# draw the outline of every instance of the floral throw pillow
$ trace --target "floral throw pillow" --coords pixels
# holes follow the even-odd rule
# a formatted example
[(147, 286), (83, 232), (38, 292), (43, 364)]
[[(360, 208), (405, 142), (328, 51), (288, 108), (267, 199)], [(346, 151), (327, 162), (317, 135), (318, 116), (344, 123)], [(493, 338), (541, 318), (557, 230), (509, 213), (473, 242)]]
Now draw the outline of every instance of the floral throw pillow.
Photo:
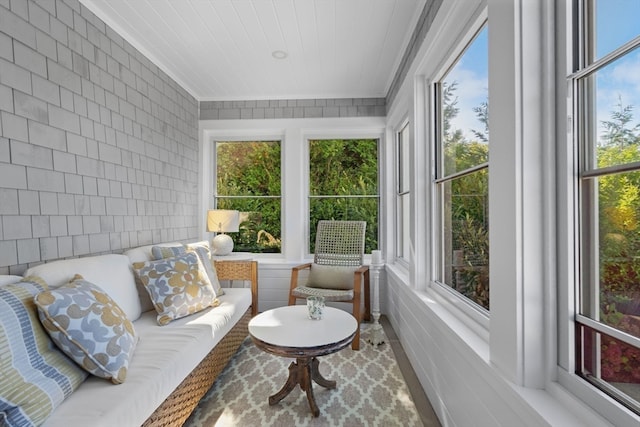
[(133, 355), (138, 339), (133, 325), (124, 312), (110, 296), (99, 287), (83, 279), (81, 275), (76, 275), (72, 281), (58, 288), (40, 293), (35, 298), (41, 323), (52, 339), (61, 350), (88, 372), (96, 376), (110, 380), (116, 385), (125, 382), (130, 359)]
[(157, 321), (160, 326), (165, 325), (176, 319), (198, 312), (208, 307), (219, 305), (215, 292), (197, 255), (192, 252), (184, 255), (153, 261), (134, 263), (133, 268), (148, 292), (158, 314)]

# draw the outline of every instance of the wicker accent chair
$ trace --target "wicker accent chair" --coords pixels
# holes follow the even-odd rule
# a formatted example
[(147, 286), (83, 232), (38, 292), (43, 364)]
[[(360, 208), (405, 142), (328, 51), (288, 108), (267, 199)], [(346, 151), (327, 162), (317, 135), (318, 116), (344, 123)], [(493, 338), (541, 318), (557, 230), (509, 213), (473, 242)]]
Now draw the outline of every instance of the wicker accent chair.
[[(305, 299), (310, 296), (323, 296), (327, 302), (351, 302), (353, 306), (353, 314), (358, 322), (358, 329), (352, 343), (352, 350), (359, 350), (360, 342), (360, 324), (362, 320), (370, 321), (370, 290), (369, 267), (363, 264), (366, 221), (336, 221), (322, 220), (318, 222), (313, 263), (307, 263), (292, 268), (288, 305), (295, 305), (298, 299)], [(306, 283), (299, 285), (298, 278), (301, 270), (309, 270), (309, 276)], [(364, 289), (364, 316), (361, 316), (361, 302)]]

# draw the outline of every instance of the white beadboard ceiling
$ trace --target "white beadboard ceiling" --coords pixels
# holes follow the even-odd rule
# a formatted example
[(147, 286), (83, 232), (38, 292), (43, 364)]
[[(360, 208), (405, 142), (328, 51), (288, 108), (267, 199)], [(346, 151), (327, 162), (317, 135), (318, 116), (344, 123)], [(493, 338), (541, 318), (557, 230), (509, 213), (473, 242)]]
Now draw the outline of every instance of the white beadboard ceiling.
[[(89, 9), (200, 101), (217, 100), (338, 98), (385, 97), (425, 4), (425, 0), (79, 0)], [(289, 55), (284, 59), (274, 59), (273, 51), (284, 51)]]

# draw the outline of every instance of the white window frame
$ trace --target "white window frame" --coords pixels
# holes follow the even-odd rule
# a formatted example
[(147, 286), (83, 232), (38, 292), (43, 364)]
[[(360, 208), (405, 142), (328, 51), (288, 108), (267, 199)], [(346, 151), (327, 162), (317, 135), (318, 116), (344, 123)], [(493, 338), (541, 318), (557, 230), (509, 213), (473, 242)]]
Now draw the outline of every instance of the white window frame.
[[(304, 151), (305, 157), (305, 173), (303, 180), (305, 187), (305, 210), (306, 214), (305, 218), (306, 224), (305, 238), (306, 246), (306, 258), (312, 258), (313, 254), (309, 252), (311, 227), (310, 220), (310, 199), (312, 198), (309, 187), (310, 169), (309, 161), (310, 151), (309, 147), (312, 140), (322, 140), (341, 139), (345, 140), (360, 139), (366, 139), (377, 140), (377, 180), (378, 195), (376, 195), (378, 208), (378, 222), (377, 226), (378, 232), (378, 248), (383, 247), (383, 224), (381, 219), (383, 214), (382, 205), (383, 183), (381, 169), (383, 162), (382, 148), (384, 145), (384, 133), (360, 133), (356, 131), (354, 132), (339, 132), (327, 134), (309, 134), (305, 135), (305, 147)], [(370, 255), (365, 253), (366, 259), (369, 259)], [(353, 196), (343, 196), (346, 198)], [(320, 197), (316, 195), (312, 197)]]
[[(263, 135), (259, 137), (245, 138), (236, 136), (231, 138), (215, 138), (211, 140), (212, 148), (212, 160), (211, 189), (209, 205), (209, 209), (217, 209), (217, 199), (249, 198), (260, 199), (280, 199), (280, 226), (282, 231), (283, 202), (284, 198), (282, 186), (283, 177), (282, 172), (284, 166), (282, 153), (283, 147), (283, 137), (274, 137), (270, 138)], [(217, 190), (217, 168), (218, 164), (216, 144), (220, 142), (234, 142), (238, 143), (259, 142), (279, 142), (281, 153), (280, 161), (281, 181), (281, 190), (279, 196), (229, 196), (219, 195)], [(269, 253), (265, 253), (255, 252), (254, 255), (269, 255)], [(282, 246), (285, 243), (281, 236)], [(281, 251), (285, 249), (281, 247)], [(270, 254), (273, 255), (280, 255), (278, 254)]]
[[(282, 248), (280, 254), (253, 254), (255, 259), (262, 260), (275, 264), (280, 263), (296, 264), (312, 257), (308, 252), (308, 197), (308, 139), (357, 138), (379, 139), (379, 168), (386, 157), (385, 142), (386, 117), (351, 117), (346, 118), (272, 119), (250, 120), (204, 120), (199, 122), (199, 141), (200, 145), (199, 174), (205, 178), (200, 183), (199, 193), (200, 197), (198, 227), (198, 232), (202, 239), (210, 240), (211, 236), (206, 231), (206, 211), (211, 207), (214, 175), (213, 164), (213, 146), (212, 141), (217, 140), (277, 140), (281, 140), (282, 218)], [(385, 231), (379, 223), (379, 244), (382, 244)], [(380, 184), (385, 178), (379, 174), (379, 193), (382, 199), (383, 195)], [(385, 207), (385, 202), (381, 199), (380, 204)], [(367, 263), (370, 257), (365, 257)], [(306, 235), (305, 239), (299, 238)]]
[(467, 27), (458, 41), (456, 49), (450, 51), (445, 62), (426, 84), (427, 90), (427, 104), (430, 108), (428, 116), (430, 133), (430, 144), (431, 170), (429, 174), (431, 188), (430, 192), (432, 201), (431, 208), (431, 223), (429, 229), (434, 238), (429, 240), (431, 244), (429, 250), (431, 257), (430, 261), (432, 266), (430, 283), (431, 289), (444, 299), (452, 309), (460, 311), (464, 316), (464, 321), (475, 328), (479, 327), (479, 332), (486, 336), (490, 326), (490, 313), (482, 308), (447, 285), (440, 282), (438, 278), (441, 267), (442, 248), (440, 247), (441, 237), (441, 204), (437, 199), (439, 194), (435, 171), (436, 163), (439, 162), (437, 145), (440, 144), (440, 136), (436, 134), (441, 125), (436, 123), (439, 119), (439, 112), (440, 94), (435, 87), (456, 63), (467, 47), (483, 27), (488, 25), (486, 11), (477, 17), (473, 23)]
[[(556, 5), (557, 22), (561, 27), (557, 28), (558, 39), (556, 41), (557, 57), (563, 59), (558, 65), (557, 103), (558, 109), (556, 117), (558, 141), (566, 141), (566, 144), (557, 144), (558, 186), (557, 228), (558, 232), (558, 319), (568, 319), (557, 324), (558, 349), (557, 360), (557, 368), (553, 373), (559, 384), (579, 398), (614, 425), (636, 425), (637, 415), (576, 374), (577, 365), (576, 342), (576, 322), (573, 320), (579, 317), (580, 260), (580, 217), (581, 213), (579, 196), (580, 164), (579, 157), (583, 152), (579, 140), (580, 134), (578, 130), (581, 125), (579, 112), (578, 78), (585, 73), (583, 69), (576, 72), (572, 65), (581, 63), (579, 57), (586, 41), (582, 39), (584, 29), (582, 20), (574, 17), (583, 15), (582, 2), (567, 0)], [(552, 393), (557, 391), (552, 384), (549, 388)]]
[[(395, 216), (394, 230), (395, 252), (395, 261), (407, 268), (412, 257), (411, 254), (404, 252), (411, 250), (411, 205), (411, 136), (410, 121), (406, 117), (394, 131), (394, 147), (395, 159), (394, 182), (395, 204), (394, 208)], [(408, 206), (402, 206), (405, 198), (409, 199)], [(404, 133), (406, 140), (401, 138)], [(406, 183), (403, 178), (406, 173)]]

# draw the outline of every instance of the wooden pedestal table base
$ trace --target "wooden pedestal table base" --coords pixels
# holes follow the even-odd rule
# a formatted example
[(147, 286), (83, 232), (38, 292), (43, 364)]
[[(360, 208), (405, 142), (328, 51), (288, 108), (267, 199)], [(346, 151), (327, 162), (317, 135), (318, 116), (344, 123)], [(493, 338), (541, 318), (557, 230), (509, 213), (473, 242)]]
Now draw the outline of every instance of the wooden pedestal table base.
[(325, 307), (323, 319), (319, 320), (308, 320), (306, 306), (286, 306), (267, 311), (253, 318), (249, 324), (249, 333), (256, 346), (269, 353), (284, 357), (297, 359), (289, 365), (289, 376), (282, 388), (275, 394), (269, 397), (269, 404), (274, 405), (280, 402), (298, 385), (306, 394), (313, 417), (318, 417), (320, 412), (315, 400), (312, 386), (314, 382), (325, 388), (332, 389), (336, 388), (336, 381), (327, 380), (319, 372), (319, 361), (317, 357), (334, 353), (350, 345), (357, 329), (357, 322), (352, 315), (344, 311), (329, 307)]
[(336, 381), (326, 380), (319, 372), (318, 368), (319, 362), (317, 358), (297, 358), (296, 362), (292, 362), (289, 367), (289, 376), (285, 384), (280, 391), (269, 397), (269, 404), (273, 405), (278, 403), (285, 397), (299, 384), (302, 391), (306, 392), (307, 397), (311, 411), (314, 417), (318, 417), (320, 412), (315, 400), (313, 392), (312, 381), (326, 388), (331, 389), (336, 388)]

